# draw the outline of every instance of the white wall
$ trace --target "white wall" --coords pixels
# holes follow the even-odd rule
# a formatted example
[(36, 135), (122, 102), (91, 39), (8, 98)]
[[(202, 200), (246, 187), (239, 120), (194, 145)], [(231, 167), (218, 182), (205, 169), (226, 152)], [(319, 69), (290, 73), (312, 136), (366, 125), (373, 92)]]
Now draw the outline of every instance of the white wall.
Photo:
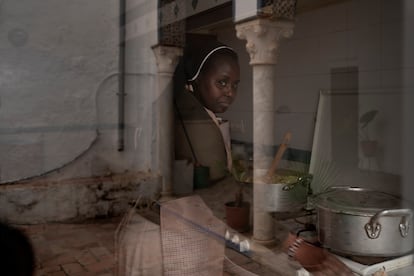
[(413, 80), (414, 70), (414, 58), (413, 54), (414, 42), (414, 38), (412, 29), (414, 17), (413, 18), (414, 10), (414, 2), (409, 0), (405, 0), (403, 8), (404, 13), (403, 26), (403, 56), (405, 71), (403, 78), (404, 93), (403, 104), (404, 109), (403, 132), (403, 189), (404, 187), (403, 194), (410, 200), (413, 207), (414, 201), (414, 187), (412, 179), (414, 160), (414, 130), (413, 125), (414, 111), (413, 107), (414, 99), (414, 84)]
[[(118, 2), (84, 1), (61, 2), (48, 0), (40, 2), (3, 0), (1, 4), (0, 41), (1, 62), (0, 69), (0, 155), (8, 157), (0, 159), (1, 183), (38, 175), (60, 167), (71, 167), (67, 175), (84, 176), (129, 170), (151, 170), (154, 166), (152, 157), (156, 146), (153, 107), (157, 103), (155, 58), (150, 47), (156, 43), (156, 1), (140, 0), (129, 0), (127, 6), (126, 123), (124, 152), (117, 152), (117, 121), (118, 23)], [(315, 115), (320, 90), (330, 90), (330, 69), (336, 67), (359, 66), (359, 93), (393, 93), (401, 91), (401, 77), (409, 71), (401, 63), (401, 1), (368, 0), (364, 1), (353, 0), (307, 12), (298, 15), (293, 37), (282, 42), (276, 74), (276, 107), (287, 108), (291, 113), (275, 113), (277, 139), (281, 139), (284, 132), (289, 129), (293, 132), (291, 147), (311, 151)], [(236, 102), (223, 116), (239, 127), (232, 131), (232, 139), (252, 142), (251, 70), (244, 41), (237, 40), (233, 26), (218, 31), (219, 39), (233, 46), (240, 56), (242, 82)], [(398, 98), (391, 104), (384, 95), (382, 101), (361, 100), (361, 111), (374, 107), (382, 109), (372, 127), (383, 146), (382, 166), (391, 172), (397, 172), (401, 166), (399, 155), (400, 151), (401, 130)], [(409, 65), (413, 57), (409, 56), (403, 58)]]
[(61, 0), (29, 1), (3, 0), (0, 4), (0, 54), (2, 58), (0, 65), (0, 156), (0, 182), (9, 182), (43, 174), (63, 167), (70, 168), (69, 177), (100, 175), (111, 172), (121, 172), (132, 169), (151, 170), (151, 104), (154, 100), (155, 65), (154, 56), (150, 47), (156, 43), (156, 16), (156, 1), (146, 1), (134, 0), (128, 1), (127, 52), (125, 151), (117, 152), (117, 112), (119, 33), (119, 1), (65, 1)]
[[(357, 66), (359, 71), (358, 82), (360, 113), (375, 108), (381, 110), (372, 125), (372, 135), (379, 140), (381, 151), (374, 169), (400, 174), (401, 162), (401, 94), (401, 76), (406, 72), (401, 61), (401, 1), (368, 0), (364, 1), (352, 0), (298, 14), (293, 36), (281, 43), (275, 78), (276, 82), (276, 94), (275, 105), (277, 109), (290, 111), (275, 114), (277, 146), (286, 130), (292, 131), (291, 147), (310, 151), (312, 146), (315, 118), (320, 90), (331, 91), (331, 77), (330, 72), (332, 68)], [(246, 133), (232, 133), (232, 137), (236, 139), (251, 142), (251, 79), (242, 78), (238, 99), (225, 116), (235, 121), (245, 120)], [(244, 46), (244, 42), (240, 41), (234, 44)], [(223, 33), (222, 38), (230, 37)]]

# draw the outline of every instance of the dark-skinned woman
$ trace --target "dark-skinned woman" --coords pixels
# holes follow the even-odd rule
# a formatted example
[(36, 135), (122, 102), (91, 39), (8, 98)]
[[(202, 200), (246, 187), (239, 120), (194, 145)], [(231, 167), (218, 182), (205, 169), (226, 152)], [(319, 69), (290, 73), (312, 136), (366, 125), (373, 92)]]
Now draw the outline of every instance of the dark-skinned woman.
[[(199, 48), (188, 44), (182, 58), (176, 69), (174, 77), (174, 95), (176, 108), (182, 120), (177, 121), (176, 130), (176, 159), (187, 159), (199, 164), (210, 168), (210, 176), (212, 180), (217, 180), (225, 176), (226, 170), (230, 170), (232, 165), (230, 138), (228, 134), (228, 124), (223, 124), (222, 120), (216, 115), (225, 112), (233, 102), (237, 94), (237, 88), (240, 81), (240, 69), (236, 52), (231, 48), (217, 41), (212, 40), (203, 42)], [(180, 130), (183, 124), (189, 135), (190, 143)], [(189, 142), (194, 150), (192, 154)]]

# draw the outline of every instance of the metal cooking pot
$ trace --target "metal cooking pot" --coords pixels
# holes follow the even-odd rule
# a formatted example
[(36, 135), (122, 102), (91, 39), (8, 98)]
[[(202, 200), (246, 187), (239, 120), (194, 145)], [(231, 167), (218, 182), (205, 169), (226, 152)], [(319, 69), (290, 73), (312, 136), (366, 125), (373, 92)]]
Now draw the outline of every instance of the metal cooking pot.
[[(298, 211), (302, 209), (306, 203), (310, 187), (311, 177), (310, 175), (304, 175), (296, 178), (296, 182), (288, 184), (284, 183), (260, 183), (259, 181), (254, 184), (261, 188), (260, 189), (263, 194), (263, 198), (257, 204), (257, 208), (267, 212), (291, 212)], [(293, 178), (295, 176), (292, 174)]]
[(317, 223), (318, 237), (323, 247), (328, 248), (332, 251), (347, 255), (362, 256), (390, 257), (403, 255), (413, 250), (414, 245), (413, 240), (413, 230), (411, 226), (413, 217), (413, 213), (411, 209), (406, 208), (402, 209), (403, 201), (397, 197), (386, 193), (359, 188), (351, 187), (334, 187), (325, 192), (315, 196), (311, 200), (315, 207), (317, 212)]

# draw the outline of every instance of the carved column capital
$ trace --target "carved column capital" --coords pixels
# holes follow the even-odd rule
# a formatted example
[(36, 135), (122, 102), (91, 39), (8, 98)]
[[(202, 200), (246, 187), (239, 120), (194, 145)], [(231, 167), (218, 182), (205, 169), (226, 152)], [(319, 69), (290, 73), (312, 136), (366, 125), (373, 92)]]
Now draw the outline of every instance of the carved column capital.
[(173, 74), (173, 73), (181, 55), (183, 51), (181, 47), (168, 46), (160, 45), (156, 45), (152, 47), (156, 58), (156, 62), (158, 70), (158, 73), (163, 74)]
[(272, 21), (268, 19), (256, 19), (246, 22), (240, 23), (236, 25), (237, 36), (239, 39), (243, 39), (247, 41), (246, 45), (246, 49), (250, 56), (250, 65), (263, 64), (276, 64), (277, 60), (279, 43), (282, 38), (289, 38), (293, 33), (294, 23), (289, 21)]

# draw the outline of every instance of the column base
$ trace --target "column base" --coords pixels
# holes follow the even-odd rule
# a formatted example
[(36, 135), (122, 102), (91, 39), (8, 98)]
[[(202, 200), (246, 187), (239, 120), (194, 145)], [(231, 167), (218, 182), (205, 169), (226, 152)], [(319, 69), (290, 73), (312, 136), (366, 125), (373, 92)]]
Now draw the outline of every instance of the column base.
[(169, 201), (176, 199), (177, 199), (177, 197), (173, 195), (171, 195), (173, 194), (169, 192), (167, 193), (161, 193), (161, 196), (159, 200), (157, 201), (161, 203)]
[(277, 245), (277, 239), (275, 238), (267, 240), (259, 240), (254, 237), (252, 239), (255, 243), (266, 246), (266, 247), (273, 246)]

